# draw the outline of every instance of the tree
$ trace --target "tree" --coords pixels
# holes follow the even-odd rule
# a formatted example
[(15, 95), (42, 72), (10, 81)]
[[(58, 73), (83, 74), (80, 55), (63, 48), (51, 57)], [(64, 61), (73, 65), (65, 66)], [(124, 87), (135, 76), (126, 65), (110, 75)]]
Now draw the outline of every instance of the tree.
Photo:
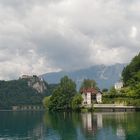
[(48, 96), (44, 98), (43, 101), (43, 105), (46, 109), (49, 108), (50, 101), (50, 97), (52, 96)]
[(71, 108), (71, 103), (72, 99), (76, 93), (76, 86), (75, 82), (70, 79), (66, 76), (62, 77), (64, 78), (61, 78), (59, 86), (55, 89), (50, 99), (50, 103), (49, 108), (51, 110), (67, 109)]
[(65, 100), (64, 99), (62, 94), (62, 90), (60, 86), (58, 86), (53, 92), (53, 93), (50, 99), (49, 110), (55, 110), (62, 109), (64, 105)]
[(0, 81), (0, 109), (11, 109), (12, 107), (12, 106), (29, 105), (40, 105), (42, 104), (42, 100), (46, 94), (47, 93), (41, 94), (40, 94), (35, 90), (31, 87), (28, 86), (28, 82), (29, 81), (20, 79), (18, 80), (4, 81)]
[(134, 84), (136, 83), (134, 82), (140, 82), (140, 74), (136, 74), (140, 72), (140, 53), (132, 59), (130, 63), (131, 64), (129, 64), (124, 68), (122, 73), (123, 81), (126, 86), (130, 86)]
[(132, 59), (130, 63), (130, 64), (127, 65), (124, 69), (122, 73), (123, 81), (125, 85), (125, 87), (129, 87), (128, 89), (130, 90), (126, 92), (126, 94), (132, 96), (136, 97), (140, 97), (140, 53)]
[(93, 88), (91, 87), (96, 88), (97, 88), (97, 85), (95, 80), (88, 79), (84, 79), (84, 80), (80, 88), (80, 90), (83, 88)]
[(117, 93), (116, 89), (114, 87), (114, 86), (110, 88), (109, 94), (114, 95)]
[(79, 110), (81, 106), (83, 99), (81, 95), (82, 94), (77, 94), (73, 97), (72, 102), (72, 109), (75, 110)]
[(62, 90), (62, 94), (63, 96), (62, 97), (64, 98), (62, 98), (64, 102), (65, 108), (69, 108), (71, 105), (71, 101), (73, 97), (76, 93), (76, 86), (75, 82), (70, 79), (66, 76), (64, 76), (61, 80), (60, 85)]
[(107, 90), (109, 89), (106, 88), (102, 89), (102, 92), (106, 92), (105, 93), (109, 91)]

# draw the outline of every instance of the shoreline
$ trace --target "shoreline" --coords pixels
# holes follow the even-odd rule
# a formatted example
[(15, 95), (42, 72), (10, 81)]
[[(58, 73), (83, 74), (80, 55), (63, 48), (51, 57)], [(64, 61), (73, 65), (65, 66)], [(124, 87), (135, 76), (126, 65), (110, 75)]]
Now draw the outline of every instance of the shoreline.
[(14, 110), (10, 109), (12, 110), (6, 109), (8, 110), (4, 109), (2, 110), (0, 110), (0, 112), (27, 112), (25, 111), (30, 112), (44, 112), (46, 110)]
[[(94, 104), (93, 106), (89, 105), (88, 106), (84, 106), (79, 110), (81, 111), (72, 111), (72, 110), (69, 112), (139, 112), (140, 110), (140, 106), (130, 106), (115, 104)], [(42, 108), (31, 108), (29, 105), (27, 109), (27, 106), (23, 108), (24, 107), (15, 106), (17, 107), (15, 107), (11, 109), (0, 109), (0, 112), (7, 112), (5, 111), (9, 112), (7, 111), (12, 112), (26, 112), (24, 111), (31, 112), (44, 112), (47, 110), (41, 107)], [(65, 110), (55, 110), (57, 111), (53, 111), (56, 112), (68, 112)]]

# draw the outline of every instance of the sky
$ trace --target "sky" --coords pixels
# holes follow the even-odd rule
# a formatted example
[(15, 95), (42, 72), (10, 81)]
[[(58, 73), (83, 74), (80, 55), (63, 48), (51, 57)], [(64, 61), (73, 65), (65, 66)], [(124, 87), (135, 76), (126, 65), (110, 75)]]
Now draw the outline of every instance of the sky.
[(28, 75), (36, 74), (38, 75), (49, 72), (54, 72), (62, 70), (69, 71), (88, 67), (99, 64), (111, 65), (117, 63), (128, 63), (140, 50), (140, 0), (0, 0), (0, 79), (13, 79), (17, 78), (23, 74), (30, 74)]

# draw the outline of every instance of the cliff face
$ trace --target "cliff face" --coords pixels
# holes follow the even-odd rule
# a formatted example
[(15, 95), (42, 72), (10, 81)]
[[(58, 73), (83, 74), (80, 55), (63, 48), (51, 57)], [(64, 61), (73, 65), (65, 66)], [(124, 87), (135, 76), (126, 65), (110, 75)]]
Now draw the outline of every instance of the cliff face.
[(36, 76), (37, 75), (30, 76), (26, 75), (24, 75), (20, 78), (28, 81), (28, 86), (33, 88), (34, 89), (39, 93), (43, 93), (46, 89), (47, 91), (47, 85), (45, 81), (43, 81), (43, 79)]

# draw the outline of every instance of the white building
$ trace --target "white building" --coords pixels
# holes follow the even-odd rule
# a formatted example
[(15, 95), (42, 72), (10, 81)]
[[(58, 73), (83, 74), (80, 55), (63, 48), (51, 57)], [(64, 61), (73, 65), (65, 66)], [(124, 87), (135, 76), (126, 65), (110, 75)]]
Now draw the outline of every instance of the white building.
[(123, 86), (123, 82), (118, 82), (116, 83), (115, 83), (114, 87), (116, 90), (120, 90)]
[(32, 77), (32, 76), (27, 75), (23, 75), (22, 74), (21, 79), (28, 79)]
[(93, 88), (84, 88), (81, 90), (81, 94), (83, 98), (83, 105), (90, 105), (94, 102), (95, 103), (102, 103), (102, 93), (99, 91)]
[(98, 103), (102, 103), (102, 96), (101, 92), (97, 92), (96, 97), (97, 104)]

